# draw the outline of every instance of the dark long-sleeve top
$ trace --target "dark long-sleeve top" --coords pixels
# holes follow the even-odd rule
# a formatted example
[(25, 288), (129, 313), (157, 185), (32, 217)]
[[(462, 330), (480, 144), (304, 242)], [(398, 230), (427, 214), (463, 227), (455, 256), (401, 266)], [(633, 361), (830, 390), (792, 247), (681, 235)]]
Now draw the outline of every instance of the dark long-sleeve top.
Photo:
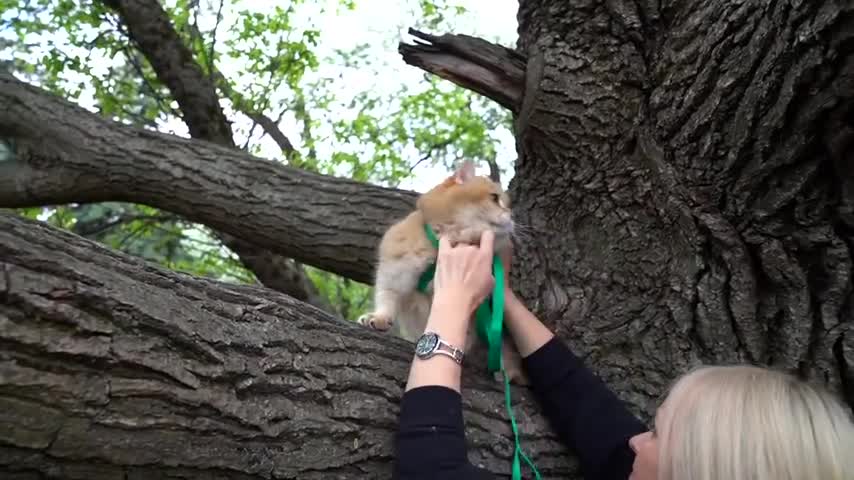
[[(626, 480), (631, 473), (634, 454), (628, 444), (629, 437), (647, 431), (646, 425), (629, 412), (621, 400), (558, 338), (556, 336), (522, 361), (530, 380), (533, 392), (550, 423), (559, 437), (578, 457), (585, 480)], [(495, 479), (491, 473), (473, 466), (468, 460), (460, 393), (443, 386), (423, 386), (408, 391), (403, 395), (395, 444), (396, 457), (393, 477), (398, 480), (457, 479)]]

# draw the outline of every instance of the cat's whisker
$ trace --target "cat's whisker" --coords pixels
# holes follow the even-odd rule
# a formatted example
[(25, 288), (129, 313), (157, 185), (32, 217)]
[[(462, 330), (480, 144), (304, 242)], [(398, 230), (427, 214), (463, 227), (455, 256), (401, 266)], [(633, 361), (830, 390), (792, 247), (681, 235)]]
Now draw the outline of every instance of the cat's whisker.
[(511, 237), (514, 241), (523, 242), (530, 240), (530, 235), (525, 232), (521, 232), (515, 231), (511, 234)]
[(514, 222), (514, 227), (511, 233), (511, 238), (522, 241), (531, 239), (533, 234), (536, 233), (533, 228), (525, 224)]
[(531, 229), (518, 229), (513, 232), (523, 237), (528, 238), (532, 236), (535, 232)]

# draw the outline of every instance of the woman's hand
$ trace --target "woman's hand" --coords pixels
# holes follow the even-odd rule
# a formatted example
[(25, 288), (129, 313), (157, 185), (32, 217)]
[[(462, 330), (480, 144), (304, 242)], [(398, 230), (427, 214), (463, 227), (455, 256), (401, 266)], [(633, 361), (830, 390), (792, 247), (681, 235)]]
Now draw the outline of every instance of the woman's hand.
[(487, 230), (482, 234), (479, 246), (464, 244), (453, 246), (445, 236), (440, 239), (436, 271), (434, 279), (434, 305), (453, 306), (460, 309), (466, 316), (470, 316), (491, 292), (495, 283), (492, 273), (492, 261), (494, 253), (494, 232)]
[[(468, 331), (474, 311), (492, 290), (495, 282), (492, 273), (492, 260), (494, 252), (494, 233), (489, 231), (482, 235), (479, 247), (463, 244), (454, 246), (444, 237), (440, 238), (436, 270), (433, 282), (433, 300), (425, 331), (435, 332), (445, 341), (462, 350), (466, 350)], [(416, 358), (413, 363), (406, 389), (407, 391), (422, 386), (435, 385), (446, 386), (459, 392), (460, 384), (461, 365), (441, 354), (425, 361)]]

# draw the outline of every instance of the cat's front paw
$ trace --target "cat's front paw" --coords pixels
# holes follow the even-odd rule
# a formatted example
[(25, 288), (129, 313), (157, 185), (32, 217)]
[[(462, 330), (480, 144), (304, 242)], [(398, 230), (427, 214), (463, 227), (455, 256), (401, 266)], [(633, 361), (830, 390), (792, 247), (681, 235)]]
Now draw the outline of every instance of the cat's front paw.
[(365, 314), (359, 317), (358, 322), (361, 325), (369, 327), (375, 330), (386, 331), (392, 327), (393, 323), (392, 319), (388, 316), (380, 315), (374, 312)]

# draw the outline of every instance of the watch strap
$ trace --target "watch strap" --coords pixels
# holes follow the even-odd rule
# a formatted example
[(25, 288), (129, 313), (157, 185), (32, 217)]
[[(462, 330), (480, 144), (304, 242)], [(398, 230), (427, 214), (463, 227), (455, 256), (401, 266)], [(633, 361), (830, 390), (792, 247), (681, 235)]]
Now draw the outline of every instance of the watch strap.
[(464, 358), (464, 354), (462, 350), (439, 338), (437, 345), (434, 350), (434, 354), (435, 353), (441, 354), (449, 356), (457, 362), (458, 364), (462, 364)]

